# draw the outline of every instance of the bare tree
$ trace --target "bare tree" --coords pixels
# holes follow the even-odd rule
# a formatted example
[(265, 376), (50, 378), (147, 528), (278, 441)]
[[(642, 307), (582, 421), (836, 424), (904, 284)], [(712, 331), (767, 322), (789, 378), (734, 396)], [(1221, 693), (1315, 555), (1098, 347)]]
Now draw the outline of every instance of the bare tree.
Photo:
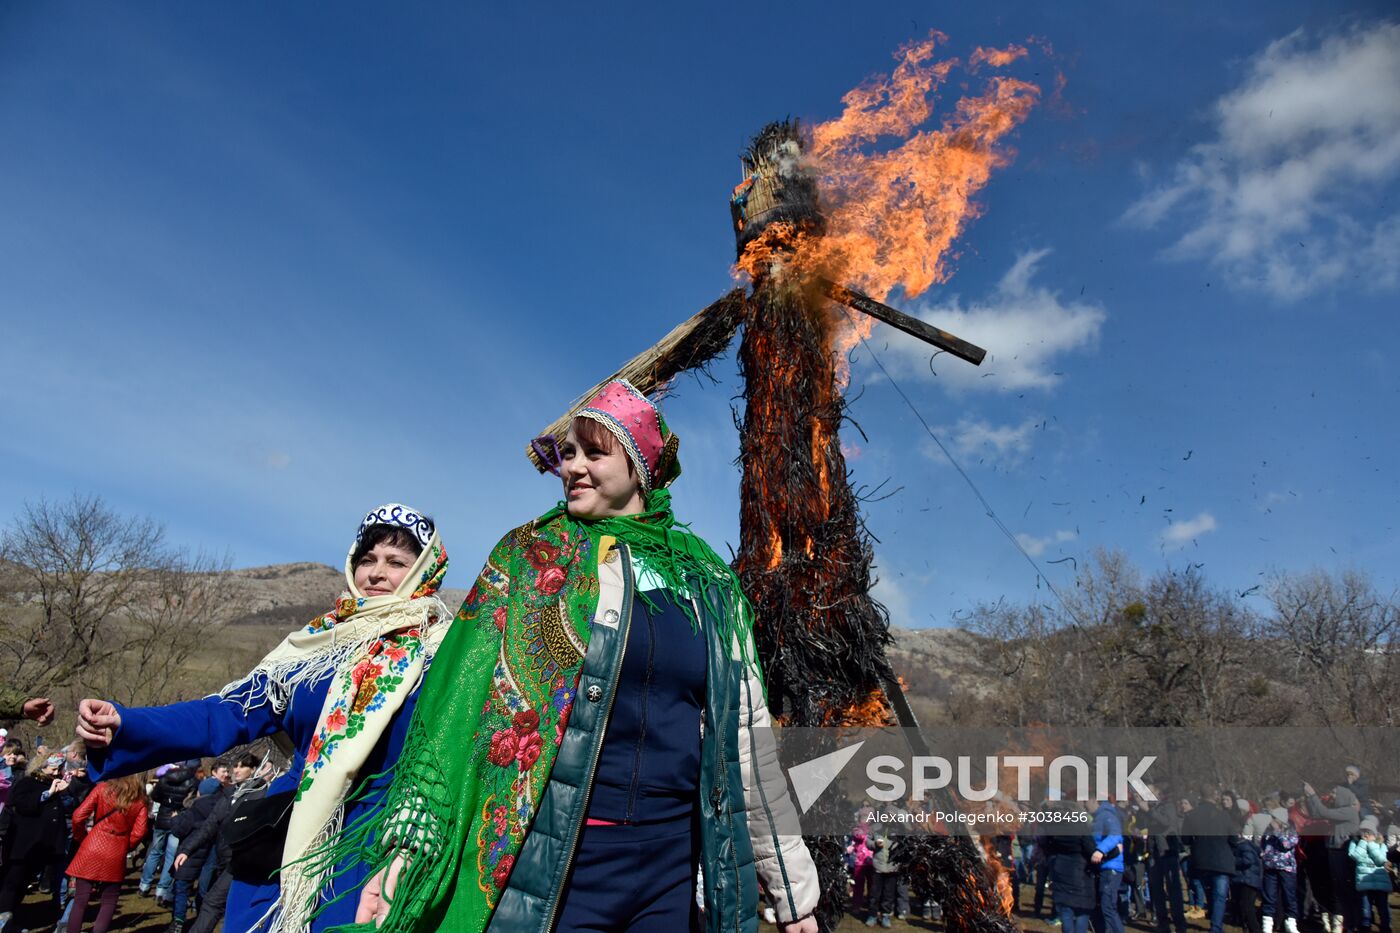
[(1275, 612), (1265, 628), (1282, 657), (1283, 672), (1314, 701), (1310, 704), (1326, 724), (1396, 726), (1400, 720), (1400, 615), (1395, 595), (1381, 596), (1367, 576), (1350, 571), (1335, 576), (1320, 570), (1303, 574), (1278, 576), (1271, 582), (1269, 595)]
[(1099, 551), (1080, 573), (1074, 590), (1065, 594), (1065, 603), (1016, 607), (999, 604), (975, 612), (968, 626), (983, 637), (978, 651), (984, 675), (995, 684), (987, 707), (999, 724), (1024, 726), (1039, 723), (1066, 726), (1155, 726), (1220, 725), (1267, 720), (1258, 673), (1250, 667), (1258, 620), (1227, 593), (1211, 588), (1196, 571), (1163, 571), (1145, 584), (1121, 552)]
[(151, 519), (120, 516), (97, 497), (76, 496), (66, 501), (29, 503), (0, 539), (5, 584), (0, 589), (0, 658), (8, 676), (34, 694), (66, 694), (89, 689), (126, 702), (159, 703), (179, 692), (179, 673), (209, 628), (229, 618), (225, 561), (190, 555), (167, 545), (163, 528)]
[(1128, 605), (1120, 617), (1119, 630), (1124, 635), (1128, 678), (1125, 700), (1135, 712), (1133, 725), (1175, 726), (1198, 725), (1265, 724), (1260, 701), (1268, 694), (1258, 666), (1252, 663), (1257, 654), (1258, 619), (1226, 591), (1211, 587), (1196, 568), (1181, 572), (1166, 571), (1151, 579), (1142, 602)]

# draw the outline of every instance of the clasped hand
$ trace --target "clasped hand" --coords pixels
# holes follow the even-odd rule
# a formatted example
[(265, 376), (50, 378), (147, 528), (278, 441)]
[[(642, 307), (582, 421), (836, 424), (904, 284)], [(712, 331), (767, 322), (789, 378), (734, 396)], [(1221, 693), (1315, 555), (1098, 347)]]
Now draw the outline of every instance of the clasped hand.
[(78, 723), (76, 729), (77, 736), (91, 749), (107, 748), (121, 724), (121, 715), (113, 704), (105, 700), (83, 699), (78, 705)]

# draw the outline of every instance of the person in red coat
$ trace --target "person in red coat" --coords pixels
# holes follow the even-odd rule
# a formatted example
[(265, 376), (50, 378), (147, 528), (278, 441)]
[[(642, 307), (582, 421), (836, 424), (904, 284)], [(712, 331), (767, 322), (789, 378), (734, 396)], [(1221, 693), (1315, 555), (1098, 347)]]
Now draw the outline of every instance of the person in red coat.
[(126, 856), (145, 836), (148, 818), (141, 775), (132, 776), (101, 782), (73, 814), (73, 838), (78, 848), (68, 867), (67, 873), (75, 882), (74, 901), (67, 925), (67, 933), (80, 933), (88, 904), (96, 892), (101, 903), (92, 933), (106, 933), (116, 909), (121, 884), (126, 872)]

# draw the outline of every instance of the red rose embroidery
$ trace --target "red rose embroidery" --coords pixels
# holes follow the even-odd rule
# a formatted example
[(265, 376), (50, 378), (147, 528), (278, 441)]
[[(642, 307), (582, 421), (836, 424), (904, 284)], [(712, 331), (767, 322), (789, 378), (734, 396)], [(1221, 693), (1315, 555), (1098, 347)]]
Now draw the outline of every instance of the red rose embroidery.
[(537, 731), (533, 731), (528, 734), (521, 736), (518, 741), (516, 756), (522, 770), (529, 770), (539, 757), (542, 749), (542, 738)]
[(312, 741), (308, 750), (306, 760), (308, 766), (314, 763), (319, 757), (324, 745), (324, 739), (318, 735)]
[(514, 761), (516, 756), (518, 737), (512, 729), (503, 729), (494, 733), (491, 739), (491, 745), (488, 755), (488, 759), (491, 763), (505, 768)]
[(367, 659), (356, 666), (352, 672), (352, 682), (357, 688), (351, 704), (351, 714), (362, 714), (379, 691), (376, 685), (382, 671), (378, 665), (371, 660)]
[(556, 561), (560, 553), (560, 549), (540, 540), (536, 540), (526, 549), (526, 556), (529, 563), (537, 570), (543, 570)]
[(352, 682), (356, 687), (360, 686), (367, 677), (371, 680), (377, 679), (381, 672), (377, 664), (372, 660), (367, 658), (356, 665), (352, 672)]
[(515, 714), (513, 718), (513, 724), (516, 731), (523, 734), (535, 731), (538, 727), (540, 718), (537, 712), (531, 709), (527, 709)]
[(347, 723), (347, 717), (344, 708), (335, 708), (329, 715), (326, 721), (326, 725), (327, 729), (333, 732), (338, 732), (343, 730)]
[(507, 815), (507, 807), (504, 805), (498, 805), (493, 812), (493, 823), (495, 831), (498, 835), (504, 835), (507, 827), (506, 821)]
[(541, 571), (535, 585), (538, 591), (547, 595), (553, 595), (559, 592), (566, 579), (565, 571), (560, 567), (552, 565)]
[(513, 867), (515, 859), (514, 855), (506, 855), (500, 861), (492, 874), (493, 880), (498, 888), (504, 889), (506, 885)]
[(493, 621), (499, 631), (504, 631), (507, 619), (507, 607), (501, 605), (493, 613)]

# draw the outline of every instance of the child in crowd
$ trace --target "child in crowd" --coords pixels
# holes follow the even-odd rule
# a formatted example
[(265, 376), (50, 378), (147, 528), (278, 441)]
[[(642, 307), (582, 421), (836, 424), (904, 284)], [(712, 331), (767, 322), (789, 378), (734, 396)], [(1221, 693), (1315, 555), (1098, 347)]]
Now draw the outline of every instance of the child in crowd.
[(1252, 840), (1242, 836), (1235, 839), (1233, 845), (1236, 867), (1231, 886), (1231, 896), (1234, 901), (1240, 924), (1247, 933), (1263, 933), (1257, 906), (1262, 885), (1262, 859), (1260, 847)]
[(1270, 821), (1261, 838), (1261, 856), (1263, 867), (1263, 904), (1262, 933), (1273, 933), (1275, 917), (1281, 917), (1284, 933), (1297, 933), (1297, 863), (1295, 851), (1299, 838), (1290, 821), (1288, 811), (1280, 806), (1269, 811)]
[(858, 914), (864, 910), (871, 893), (873, 869), (872, 864), (873, 853), (867, 842), (867, 829), (864, 823), (854, 828), (850, 836), (850, 841), (845, 850), (847, 866), (853, 881), (853, 891), (851, 901), (851, 909)]
[(1380, 841), (1378, 820), (1373, 816), (1369, 816), (1361, 821), (1361, 838), (1352, 840), (1348, 847), (1348, 855), (1355, 865), (1355, 881), (1358, 894), (1370, 903), (1372, 916), (1379, 918), (1380, 933), (1392, 933), (1388, 901), (1392, 886), (1387, 868), (1387, 853)]
[(871, 864), (873, 871), (867, 926), (875, 926), (877, 922), (884, 928), (890, 928), (897, 905), (899, 870), (892, 857), (897, 842), (885, 826), (874, 824), (872, 837), (873, 844)]

